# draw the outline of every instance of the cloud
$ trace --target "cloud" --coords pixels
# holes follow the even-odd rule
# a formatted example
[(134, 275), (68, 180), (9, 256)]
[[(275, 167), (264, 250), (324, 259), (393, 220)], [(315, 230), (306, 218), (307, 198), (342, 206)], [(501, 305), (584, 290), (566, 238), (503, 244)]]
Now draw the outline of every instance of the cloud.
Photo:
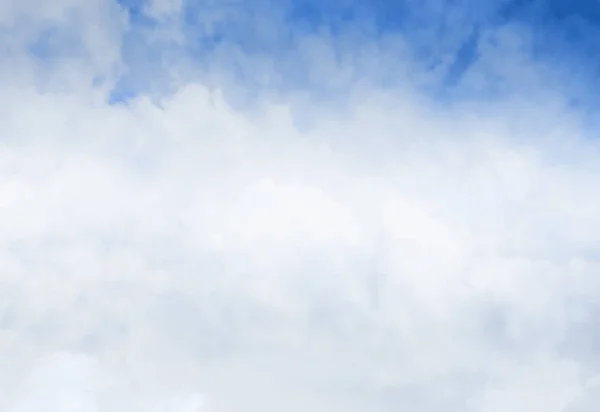
[[(209, 6), (153, 1), (133, 7), (98, 1), (89, 3), (4, 4), (0, 12), (1, 35), (0, 158), (0, 407), (10, 412), (171, 411), (175, 412), (273, 410), (568, 411), (594, 411), (598, 371), (596, 319), (600, 283), (596, 279), (600, 221), (598, 147), (585, 118), (587, 109), (568, 105), (575, 92), (558, 80), (570, 80), (563, 69), (530, 54), (528, 32), (524, 27), (496, 26), (459, 9), (444, 11), (447, 21), (479, 21), (474, 57), (458, 70), (456, 54), (473, 31), (446, 33), (453, 40), (437, 69), (427, 71), (418, 51), (429, 34), (419, 34), (415, 14), (402, 24), (412, 31), (376, 33), (377, 9), (337, 31), (323, 26), (311, 32), (282, 26), (283, 9), (273, 8), (271, 25), (244, 43), (237, 40), (253, 19), (219, 1), (194, 23), (197, 35), (213, 45), (194, 48), (189, 14)], [(451, 68), (456, 93), (439, 94), (441, 85)]]

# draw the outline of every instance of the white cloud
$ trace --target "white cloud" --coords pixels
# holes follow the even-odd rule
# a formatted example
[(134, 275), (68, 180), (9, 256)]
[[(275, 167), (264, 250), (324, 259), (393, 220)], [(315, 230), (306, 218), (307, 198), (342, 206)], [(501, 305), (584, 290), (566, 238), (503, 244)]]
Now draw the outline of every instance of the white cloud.
[(180, 13), (182, 8), (182, 0), (152, 0), (147, 3), (145, 8), (148, 15), (154, 18), (158, 19), (162, 17)]
[[(311, 100), (313, 128), (300, 132), (293, 122), (302, 100), (276, 105), (261, 96), (257, 111), (235, 111), (218, 92), (190, 82), (154, 103), (142, 96), (126, 104), (108, 106), (87, 82), (62, 87), (65, 65), (40, 86), (38, 73), (11, 84), (33, 61), (9, 56), (8, 79), (2, 82), (0, 136), (0, 407), (11, 412), (62, 411), (243, 411), (308, 410), (530, 411), (595, 410), (594, 387), (598, 372), (594, 302), (600, 293), (595, 249), (600, 240), (600, 198), (594, 190), (600, 181), (596, 143), (588, 141), (574, 114), (563, 108), (560, 95), (474, 108), (442, 108), (405, 87), (382, 93), (370, 87), (358, 88), (344, 109)], [(72, 57), (74, 74), (91, 79), (119, 62), (120, 38), (111, 31), (120, 17), (101, 2), (87, 16), (97, 23), (84, 29), (85, 46), (95, 57)], [(9, 27), (20, 13), (36, 21), (63, 15), (60, 8), (41, 8), (16, 3), (0, 12), (0, 21)], [(316, 61), (315, 73), (337, 73), (335, 65)], [(322, 45), (310, 50), (319, 57)]]

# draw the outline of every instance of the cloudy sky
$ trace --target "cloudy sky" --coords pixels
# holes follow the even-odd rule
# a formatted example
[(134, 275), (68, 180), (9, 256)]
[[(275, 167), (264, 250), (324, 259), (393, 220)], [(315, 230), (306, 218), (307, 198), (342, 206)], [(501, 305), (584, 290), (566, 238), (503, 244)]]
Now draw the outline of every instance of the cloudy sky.
[(600, 4), (593, 0), (0, 0), (0, 410), (11, 412), (393, 412), (592, 412), (600, 409), (600, 149), (599, 141)]

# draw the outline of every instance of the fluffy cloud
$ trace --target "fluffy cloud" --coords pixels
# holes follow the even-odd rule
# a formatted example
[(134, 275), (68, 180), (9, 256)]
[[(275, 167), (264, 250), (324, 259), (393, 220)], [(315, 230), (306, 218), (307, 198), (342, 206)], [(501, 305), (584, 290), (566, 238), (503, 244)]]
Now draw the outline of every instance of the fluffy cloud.
[[(513, 412), (595, 410), (599, 362), (595, 318), (600, 290), (596, 249), (600, 242), (599, 149), (559, 91), (541, 92), (533, 85), (529, 97), (468, 106), (444, 106), (424, 96), (403, 72), (389, 89), (354, 81), (342, 104), (279, 90), (277, 98), (258, 93), (253, 107), (234, 108), (223, 95), (241, 86), (221, 80), (221, 90), (211, 88), (187, 72), (182, 60), (174, 61), (175, 93), (143, 94), (125, 102), (109, 105), (107, 96), (125, 62), (120, 54), (127, 31), (122, 10), (112, 3), (33, 5), (3, 2), (0, 21), (7, 33), (30, 33), (21, 39), (2, 33), (3, 54), (0, 137), (0, 407), (11, 412), (165, 411), (388, 410)], [(50, 21), (63, 34), (80, 39), (82, 47), (58, 60), (24, 52)], [(318, 79), (347, 75), (355, 67), (361, 78), (365, 66), (322, 62), (316, 57), (311, 63)], [(549, 67), (538, 67), (513, 49), (510, 60), (525, 72), (551, 78)], [(146, 9), (155, 17), (179, 13), (176, 2), (151, 2)], [(303, 39), (306, 55), (320, 56), (337, 45)], [(384, 46), (375, 44), (369, 53), (384, 62), (403, 40)], [(489, 75), (484, 55), (468, 79)], [(215, 59), (213, 69), (230, 63)], [(507, 80), (514, 75), (510, 68), (503, 72)]]

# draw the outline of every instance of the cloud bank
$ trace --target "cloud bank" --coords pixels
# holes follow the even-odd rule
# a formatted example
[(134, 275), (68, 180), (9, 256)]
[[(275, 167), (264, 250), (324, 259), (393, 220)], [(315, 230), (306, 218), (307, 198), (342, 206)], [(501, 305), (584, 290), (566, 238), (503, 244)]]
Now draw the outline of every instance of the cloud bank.
[[(600, 154), (590, 114), (595, 107), (587, 52), (595, 47), (591, 41), (565, 61), (564, 32), (578, 20), (577, 33), (594, 33), (595, 22), (576, 18), (589, 13), (540, 2), (488, 2), (476, 9), (458, 2), (380, 5), (340, 2), (128, 2), (55, 0), (48, 2), (3, 1), (0, 13), (0, 408), (10, 412), (199, 411), (509, 411), (588, 412), (600, 407), (597, 319), (600, 290), (598, 248), (600, 241)], [(552, 23), (554, 43), (539, 51), (539, 33), (550, 33), (538, 16)]]

